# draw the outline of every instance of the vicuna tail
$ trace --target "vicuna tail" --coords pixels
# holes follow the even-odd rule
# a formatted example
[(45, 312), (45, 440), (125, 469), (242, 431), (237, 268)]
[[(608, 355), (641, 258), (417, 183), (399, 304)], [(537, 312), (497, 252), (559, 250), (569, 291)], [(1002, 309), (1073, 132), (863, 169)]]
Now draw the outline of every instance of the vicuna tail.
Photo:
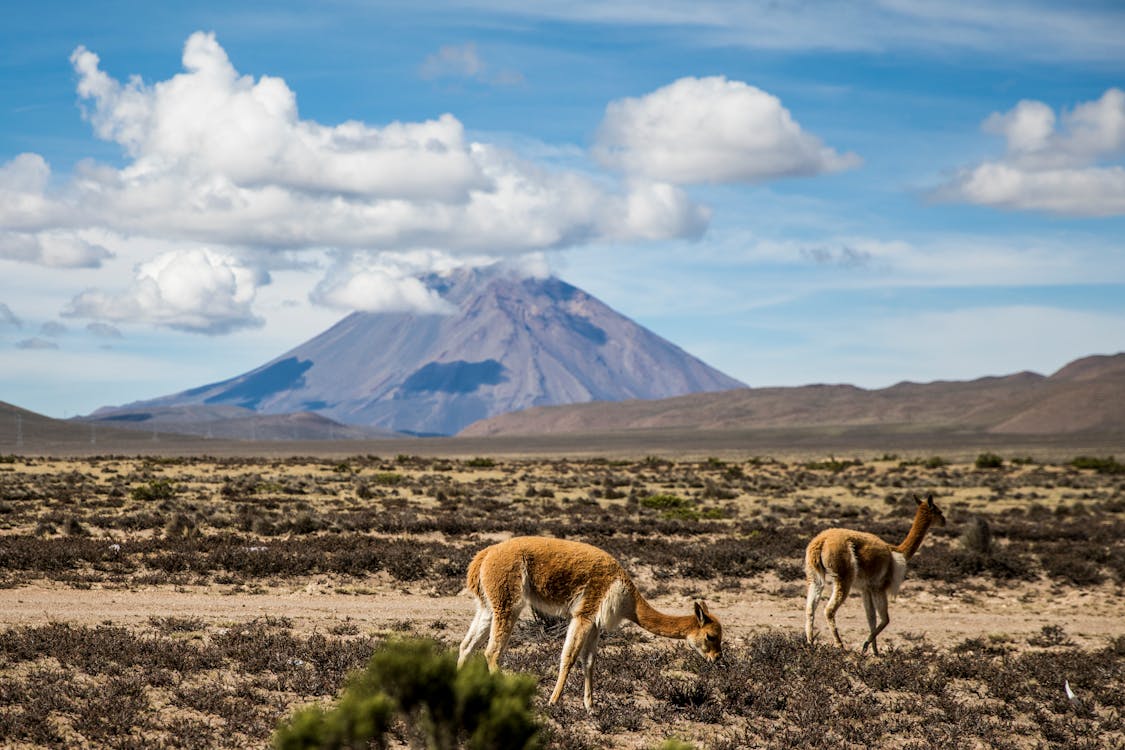
[(815, 582), (823, 584), (826, 572), (822, 559), (823, 540), (816, 538), (807, 547), (805, 559), (805, 568), (806, 578), (809, 583)]
[(487, 549), (479, 551), (471, 562), (467, 570), (466, 581), (466, 589), (477, 599), (483, 601), (484, 597), (483, 590), (481, 586), (481, 571), (484, 559), (486, 555)]

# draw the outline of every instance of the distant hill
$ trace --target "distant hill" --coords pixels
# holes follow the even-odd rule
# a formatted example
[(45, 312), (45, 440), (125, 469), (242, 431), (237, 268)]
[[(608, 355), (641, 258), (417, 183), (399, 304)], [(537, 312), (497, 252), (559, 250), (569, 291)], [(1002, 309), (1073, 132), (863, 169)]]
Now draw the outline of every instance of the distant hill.
[(282, 414), (260, 414), (250, 409), (234, 406), (189, 405), (185, 406), (160, 406), (144, 409), (120, 409), (74, 419), (76, 421), (113, 427), (119, 429), (149, 432), (159, 432), (215, 438), (256, 441), (272, 441), (351, 440), (404, 437), (391, 431), (359, 426), (344, 425), (312, 412), (301, 412)]
[[(143, 453), (168, 440), (170, 435), (152, 431), (141, 432), (96, 424), (84, 424), (69, 420), (55, 419), (0, 401), (0, 453)], [(172, 439), (186, 450), (207, 451), (208, 442), (202, 438), (176, 435)]]
[(99, 410), (90, 416), (103, 420), (175, 406), (236, 406), (262, 414), (312, 412), (338, 422), (422, 435), (452, 435), (476, 420), (538, 405), (656, 398), (745, 387), (580, 290), (556, 278), (521, 278), (497, 269), (461, 270), (447, 276), (432, 276), (427, 282), (450, 306), (451, 314), (353, 313), (323, 333), (243, 375), (160, 398)]
[(1029, 372), (962, 382), (900, 383), (884, 389), (868, 390), (848, 385), (814, 385), (784, 388), (750, 388), (643, 402), (599, 403), (529, 409), (480, 421), (462, 430), (462, 436), (518, 435), (605, 432), (648, 429), (713, 430), (813, 427), (897, 426), (907, 430), (958, 429), (1002, 435), (1043, 435), (1080, 433), (1125, 433), (1125, 353), (1109, 356), (1091, 356), (1072, 362), (1049, 377)]

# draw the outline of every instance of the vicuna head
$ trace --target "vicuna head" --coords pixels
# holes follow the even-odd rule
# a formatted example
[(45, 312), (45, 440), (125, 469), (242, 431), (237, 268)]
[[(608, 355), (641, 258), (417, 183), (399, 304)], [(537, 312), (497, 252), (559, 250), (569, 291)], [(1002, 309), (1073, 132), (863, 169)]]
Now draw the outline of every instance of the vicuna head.
[(931, 492), (924, 501), (919, 498), (915, 495), (915, 499), (919, 507), (919, 513), (924, 513), (928, 516), (931, 525), (941, 527), (946, 526), (946, 520), (943, 513), (935, 504), (933, 499), (933, 495)]
[(685, 637), (689, 644), (701, 655), (709, 661), (715, 661), (722, 656), (722, 628), (720, 623), (708, 610), (704, 602), (695, 602), (694, 607), (694, 614), (696, 621), (696, 626), (690, 629)]

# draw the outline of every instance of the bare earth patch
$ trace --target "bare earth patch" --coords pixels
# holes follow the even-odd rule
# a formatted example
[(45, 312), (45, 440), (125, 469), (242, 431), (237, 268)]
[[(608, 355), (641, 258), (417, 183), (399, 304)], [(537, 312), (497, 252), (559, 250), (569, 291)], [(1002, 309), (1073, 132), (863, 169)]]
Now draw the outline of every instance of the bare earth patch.
[[(135, 628), (144, 626), (152, 616), (196, 617), (215, 627), (258, 617), (289, 618), (297, 633), (319, 632), (346, 621), (369, 633), (394, 632), (395, 626), (410, 620), (423, 632), (436, 622), (448, 629), (446, 640), (459, 641), (472, 617), (473, 607), (468, 595), (436, 596), (383, 582), (371, 589), (358, 582), (365, 594), (339, 594), (324, 584), (312, 581), (289, 591), (270, 590), (259, 594), (234, 593), (227, 587), (157, 587), (141, 590), (77, 590), (47, 582), (0, 590), (0, 608), (5, 626), (63, 623), (85, 626), (110, 624)], [(1061, 627), (1078, 645), (1103, 647), (1108, 640), (1125, 635), (1125, 598), (1118, 587), (1108, 585), (1092, 591), (1053, 591), (1050, 585), (1038, 583), (962, 596), (931, 593), (924, 582), (908, 581), (891, 609), (892, 624), (886, 632), (887, 643), (901, 645), (923, 638), (934, 645), (949, 646), (969, 638), (992, 635), (1023, 643), (1047, 626)], [(757, 633), (779, 629), (804, 633), (804, 586), (797, 595), (780, 596), (750, 589), (741, 593), (699, 591), (723, 620), (725, 640), (733, 643)], [(867, 630), (859, 597), (851, 597), (837, 616), (844, 642), (860, 644)], [(669, 612), (690, 610), (691, 597), (667, 596), (652, 599), (655, 605)], [(817, 620), (818, 633), (825, 635), (822, 607)]]

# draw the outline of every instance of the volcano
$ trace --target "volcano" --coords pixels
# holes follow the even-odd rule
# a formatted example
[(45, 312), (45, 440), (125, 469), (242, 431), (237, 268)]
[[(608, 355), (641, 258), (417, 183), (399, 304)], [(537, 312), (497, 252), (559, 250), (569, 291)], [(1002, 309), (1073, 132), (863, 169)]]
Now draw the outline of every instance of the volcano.
[(502, 270), (477, 268), (429, 278), (426, 282), (446, 300), (453, 312), (444, 314), (354, 312), (321, 334), (245, 374), (164, 397), (100, 410), (92, 416), (100, 419), (150, 408), (200, 405), (241, 407), (262, 414), (313, 412), (338, 422), (418, 435), (453, 435), (474, 421), (532, 407), (599, 401), (645, 400), (746, 387), (742, 383), (718, 371), (586, 293), (556, 277), (524, 278)]

